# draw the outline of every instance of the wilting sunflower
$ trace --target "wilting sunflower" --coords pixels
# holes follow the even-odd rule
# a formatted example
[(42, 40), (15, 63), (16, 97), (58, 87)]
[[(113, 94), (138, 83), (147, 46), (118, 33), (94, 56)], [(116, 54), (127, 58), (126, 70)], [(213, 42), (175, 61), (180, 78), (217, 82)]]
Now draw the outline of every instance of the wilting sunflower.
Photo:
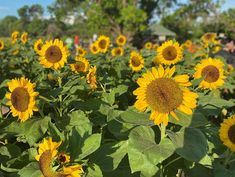
[(80, 46), (76, 48), (76, 53), (77, 55), (82, 57), (86, 55), (86, 53), (87, 53), (85, 49)]
[(39, 54), (41, 51), (43, 44), (43, 42), (41, 38), (37, 40), (34, 44), (34, 49), (37, 54)]
[(175, 71), (175, 65), (171, 68), (164, 69), (161, 64), (157, 69), (152, 67), (152, 71), (148, 71), (144, 74), (137, 81), (139, 87), (133, 93), (137, 96), (137, 100), (134, 105), (138, 111), (145, 112), (146, 108), (150, 108), (151, 112), (150, 119), (153, 120), (156, 125), (162, 123), (166, 126), (168, 123), (169, 115), (173, 116), (174, 118), (178, 120), (178, 118), (175, 111), (178, 110), (186, 114), (191, 115), (193, 110), (196, 106), (197, 101), (196, 100), (198, 96), (197, 94), (190, 91), (187, 87), (191, 85), (189, 81), (189, 75), (179, 75), (172, 77)]
[(58, 152), (57, 149), (60, 146), (61, 142), (53, 142), (51, 137), (47, 138), (44, 138), (42, 143), (39, 144), (38, 149), (38, 153), (35, 157), (36, 160), (39, 161), (40, 157), (43, 153), (44, 152), (49, 150), (51, 152), (52, 158), (56, 157)]
[(42, 47), (40, 54), (39, 61), (40, 59), (40, 64), (42, 64), (45, 68), (49, 68), (56, 69), (62, 68), (67, 61), (68, 55), (69, 57), (69, 52), (66, 46), (65, 47), (63, 43), (61, 40), (57, 39), (53, 40), (47, 41), (46, 42)]
[(11, 36), (12, 44), (16, 43), (17, 39), (18, 39), (19, 33), (20, 32), (16, 31), (12, 33)]
[(196, 65), (195, 69), (196, 71), (194, 74), (194, 78), (198, 79), (204, 77), (204, 78), (199, 85), (200, 89), (201, 88), (215, 89), (224, 84), (224, 78), (225, 78), (224, 74), (224, 70), (223, 68), (224, 64), (219, 59), (215, 59), (209, 58), (207, 59), (201, 60), (201, 62), (200, 63)]
[(3, 50), (4, 46), (4, 43), (1, 39), (0, 41), (0, 50)]
[(134, 71), (140, 71), (144, 66), (144, 60), (142, 56), (138, 52), (132, 51), (130, 55), (129, 65), (132, 69)]
[(83, 172), (82, 166), (78, 164), (76, 165), (65, 167), (63, 167), (63, 175), (65, 175), (67, 177), (81, 177), (81, 175)]
[(21, 41), (24, 45), (28, 40), (28, 34), (29, 33), (25, 32), (21, 35)]
[(222, 124), (221, 122), (221, 126), (219, 130), (219, 134), (220, 138), (224, 145), (228, 147), (231, 151), (235, 152), (235, 135), (234, 137), (235, 133), (235, 115), (234, 115), (230, 117), (229, 118), (224, 120)]
[(111, 52), (112, 56), (115, 56), (113, 57), (118, 56), (122, 56), (124, 53), (124, 51), (122, 47), (115, 47), (117, 48), (113, 48)]
[(216, 33), (208, 32), (209, 33), (205, 33), (201, 38), (201, 41), (202, 39), (203, 43), (207, 43), (207, 44), (211, 42), (214, 43), (215, 39), (216, 41), (217, 35)]
[(77, 63), (71, 64), (70, 63), (71, 70), (75, 72), (75, 73), (79, 73), (81, 72), (86, 73), (88, 71), (89, 67), (89, 61), (85, 58), (78, 56), (77, 56), (75, 60), (77, 61)]
[(109, 47), (110, 43), (110, 38), (106, 36), (102, 35), (98, 38), (97, 43), (97, 45), (100, 52), (105, 53), (106, 53)]
[(91, 66), (88, 73), (86, 77), (87, 82), (90, 86), (92, 90), (95, 90), (97, 87), (96, 72), (96, 66), (93, 67)]
[(35, 98), (38, 94), (39, 93), (34, 91), (35, 85), (36, 84), (31, 83), (30, 80), (27, 79), (23, 77), (19, 78), (21, 79), (12, 79), (12, 80), (8, 82), (8, 87), (10, 91), (11, 92), (6, 94), (6, 98), (8, 99), (7, 105), (9, 105), (13, 116), (16, 117), (17, 115), (21, 122), (23, 122), (30, 118), (33, 114), (33, 111), (38, 111), (38, 107), (37, 109)]
[(123, 35), (119, 35), (116, 39), (116, 41), (117, 45), (121, 46), (125, 45), (126, 41), (126, 37)]
[(146, 44), (145, 42), (144, 48), (147, 49), (151, 49), (153, 45), (151, 42), (147, 42)]
[(97, 42), (93, 43), (89, 46), (89, 48), (92, 54), (96, 54), (99, 53), (99, 49), (97, 43)]
[(159, 48), (158, 46), (157, 53), (157, 57), (160, 62), (160, 63), (168, 65), (177, 63), (178, 62), (181, 60), (182, 60), (183, 55), (182, 48), (179, 44), (178, 42), (174, 42), (171, 40), (164, 42)]

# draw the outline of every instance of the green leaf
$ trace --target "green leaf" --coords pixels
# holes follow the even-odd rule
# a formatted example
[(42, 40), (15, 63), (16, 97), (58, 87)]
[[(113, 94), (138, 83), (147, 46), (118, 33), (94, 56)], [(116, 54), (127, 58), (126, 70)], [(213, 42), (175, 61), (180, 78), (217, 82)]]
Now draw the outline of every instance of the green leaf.
[(88, 169), (88, 175), (87, 173), (86, 177), (103, 177), (102, 171), (101, 170), (99, 166), (95, 164), (89, 164)]
[(176, 149), (176, 153), (183, 157), (184, 158), (190, 161), (193, 161), (198, 162), (206, 155), (208, 147), (207, 146), (207, 142), (205, 137), (203, 133), (199, 130), (195, 128), (182, 128), (179, 132), (175, 133), (171, 131), (167, 131), (167, 133), (172, 141)]
[(128, 141), (122, 141), (118, 143), (109, 143), (102, 146), (93, 154), (91, 158), (95, 163), (99, 165), (103, 172), (104, 171), (112, 171), (116, 169), (121, 161), (127, 153), (128, 145)]
[(107, 103), (111, 106), (114, 104), (115, 100), (115, 93), (112, 89), (109, 94), (108, 92), (107, 94), (105, 91), (102, 95), (103, 99), (102, 97), (102, 100)]
[(124, 112), (120, 115), (120, 119), (119, 117), (117, 118), (118, 120), (123, 122), (126, 123), (137, 125), (153, 125), (153, 122), (149, 120), (149, 114), (144, 113), (140, 113), (129, 110), (130, 111), (126, 111)]
[(173, 154), (175, 149), (171, 141), (167, 138), (162, 139), (162, 141), (158, 144), (156, 144), (155, 140), (155, 136), (154, 132), (151, 127), (143, 126), (138, 126), (132, 130), (129, 136), (129, 147), (133, 148), (139, 151), (143, 154), (155, 165), (156, 165), (159, 163), (160, 163)]
[(50, 117), (46, 117), (42, 119), (38, 118), (30, 119), (24, 122), (15, 122), (11, 123), (8, 127), (4, 129), (4, 131), (10, 134), (16, 134), (16, 136), (18, 136), (17, 140), (25, 143), (28, 142), (30, 146), (32, 146), (40, 139), (41, 139), (47, 130), (48, 128), (48, 122), (50, 121)]
[(38, 162), (32, 162), (25, 167), (21, 169), (18, 173), (20, 176), (21, 177), (38, 177), (42, 174), (39, 168)]
[(81, 154), (79, 155), (79, 159), (82, 159), (93, 153), (95, 151), (100, 147), (101, 139), (101, 134), (93, 134), (87, 138), (84, 142), (84, 144), (81, 149)]

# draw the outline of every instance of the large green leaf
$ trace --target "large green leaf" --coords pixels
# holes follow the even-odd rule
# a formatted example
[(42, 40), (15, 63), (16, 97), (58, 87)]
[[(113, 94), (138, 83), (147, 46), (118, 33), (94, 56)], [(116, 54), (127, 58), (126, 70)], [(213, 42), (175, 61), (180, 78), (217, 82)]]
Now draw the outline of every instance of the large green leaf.
[(122, 141), (118, 143), (109, 143), (102, 146), (93, 154), (91, 159), (97, 164), (99, 165), (103, 172), (104, 171), (111, 171), (115, 170), (121, 161), (127, 153), (128, 147), (128, 141)]
[[(132, 130), (129, 136), (129, 148), (128, 153), (129, 161), (132, 172), (140, 171), (144, 174), (148, 176), (153, 176), (158, 170), (159, 169), (155, 166), (158, 164), (162, 162), (166, 159), (173, 154), (175, 149), (171, 141), (167, 138), (162, 139), (160, 143), (156, 145), (154, 131), (150, 128), (152, 127), (142, 126), (138, 126)], [(141, 162), (143, 163), (138, 163)]]
[(199, 129), (193, 128), (182, 128), (179, 132), (175, 133), (171, 131), (167, 131), (167, 133), (172, 141), (176, 149), (176, 153), (188, 160), (191, 161), (199, 162), (206, 154), (208, 149), (206, 139), (204, 135)]
[(140, 113), (129, 110), (130, 111), (126, 111), (124, 112), (120, 115), (120, 119), (119, 117), (118, 120), (123, 122), (126, 123), (137, 125), (153, 125), (153, 122), (149, 120), (149, 114), (144, 113)]
[(39, 167), (38, 162), (32, 162), (30, 163), (25, 167), (21, 169), (18, 173), (20, 176), (21, 177), (40, 177), (38, 176), (42, 175), (40, 170)]

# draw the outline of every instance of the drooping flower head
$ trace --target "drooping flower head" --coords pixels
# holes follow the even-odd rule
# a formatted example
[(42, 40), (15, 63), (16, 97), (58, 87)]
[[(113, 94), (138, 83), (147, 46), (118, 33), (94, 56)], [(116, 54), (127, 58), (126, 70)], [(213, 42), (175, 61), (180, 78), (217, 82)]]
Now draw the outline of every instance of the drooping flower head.
[(96, 72), (96, 66), (93, 67), (91, 66), (88, 73), (86, 77), (87, 82), (90, 86), (92, 90), (95, 90), (97, 87)]
[(166, 126), (168, 123), (169, 115), (173, 116), (177, 120), (179, 119), (176, 113), (177, 110), (189, 115), (191, 115), (193, 110), (196, 106), (197, 101), (195, 99), (199, 96), (195, 93), (191, 91), (186, 87), (192, 85), (189, 81), (189, 75), (178, 75), (173, 77), (175, 70), (175, 65), (171, 68), (164, 69), (161, 64), (157, 69), (152, 67), (152, 71), (148, 71), (144, 74), (137, 81), (139, 87), (133, 93), (137, 96), (137, 100), (134, 105), (138, 111), (145, 112), (146, 108), (150, 108), (151, 112), (150, 119), (153, 120), (156, 125), (162, 123)]
[(16, 43), (17, 40), (19, 36), (19, 32), (18, 31), (14, 31), (11, 35), (12, 44)]
[(28, 34), (29, 33), (25, 32), (21, 35), (21, 41), (24, 45), (28, 40)]
[(12, 79), (9, 83), (8, 81), (8, 86), (10, 93), (8, 93), (7, 92), (6, 97), (8, 100), (7, 105), (9, 105), (13, 116), (19, 118), (21, 122), (23, 122), (30, 118), (33, 114), (33, 111), (38, 111), (38, 108), (37, 108), (35, 99), (38, 94), (38, 92), (35, 92), (34, 89), (36, 85), (30, 82), (31, 81), (23, 77), (19, 78), (21, 79)]

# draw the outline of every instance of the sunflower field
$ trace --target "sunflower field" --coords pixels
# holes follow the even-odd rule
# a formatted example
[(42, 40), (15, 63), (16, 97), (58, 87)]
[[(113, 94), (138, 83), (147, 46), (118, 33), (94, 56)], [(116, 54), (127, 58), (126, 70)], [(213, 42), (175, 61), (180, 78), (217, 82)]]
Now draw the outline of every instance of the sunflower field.
[(214, 177), (235, 177), (235, 171), (235, 104), (234, 94), (235, 84), (235, 73), (232, 65), (227, 64), (226, 59), (217, 53), (223, 47), (219, 42), (215, 33), (206, 33), (199, 39), (195, 41), (188, 40), (181, 44), (175, 40), (168, 40), (160, 45), (147, 42), (140, 50), (126, 44), (127, 39), (124, 35), (120, 35), (115, 39), (102, 35), (87, 48), (80, 46), (75, 51), (69, 50), (61, 39), (33, 39), (25, 32), (21, 34), (16, 31), (11, 34), (11, 39), (0, 39), (0, 96), (1, 100), (0, 129), (0, 177), (7, 177)]

